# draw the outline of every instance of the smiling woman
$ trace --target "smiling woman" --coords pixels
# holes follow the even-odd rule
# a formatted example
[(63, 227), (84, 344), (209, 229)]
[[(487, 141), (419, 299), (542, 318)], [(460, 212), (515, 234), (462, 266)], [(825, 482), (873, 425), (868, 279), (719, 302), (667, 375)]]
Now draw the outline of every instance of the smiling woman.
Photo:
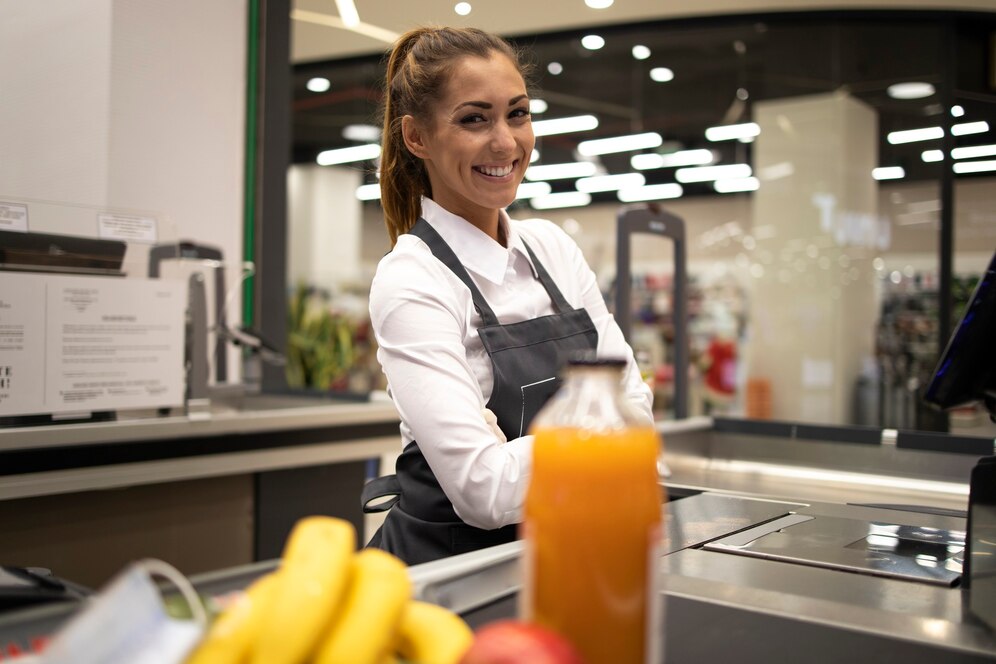
[(387, 70), (381, 179), (383, 210), (394, 247), (380, 262), (370, 290), (371, 323), (379, 347), (377, 355), (400, 415), (403, 451), (396, 464), (397, 474), (371, 481), (364, 490), (364, 502), (392, 497), (369, 512), (390, 509), (383, 526), (370, 543), (415, 564), (515, 539), (532, 462), (531, 418), (558, 387), (557, 374), (571, 354), (584, 350), (627, 360), (626, 390), (650, 423), (652, 397), (577, 245), (557, 226), (545, 220), (513, 221), (503, 209), (514, 201), (535, 145), (526, 83), (519, 57), (504, 40), (474, 29), (418, 29), (402, 36), (391, 54)]

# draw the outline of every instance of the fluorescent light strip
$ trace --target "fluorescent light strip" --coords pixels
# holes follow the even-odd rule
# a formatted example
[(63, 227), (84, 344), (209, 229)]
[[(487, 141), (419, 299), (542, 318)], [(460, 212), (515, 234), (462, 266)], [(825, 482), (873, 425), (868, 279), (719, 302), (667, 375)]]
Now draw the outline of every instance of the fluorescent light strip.
[(583, 141), (579, 143), (577, 148), (579, 153), (584, 156), (592, 156), (659, 147), (663, 142), (662, 137), (657, 132), (648, 132), (639, 134)]
[(552, 190), (552, 186), (547, 182), (542, 181), (536, 182), (521, 183), (518, 187), (515, 198), (518, 199), (538, 197), (548, 195)]
[(642, 187), (646, 183), (646, 179), (641, 173), (628, 173), (612, 175), (596, 176), (579, 179), (575, 185), (577, 190), (582, 192), (591, 193), (613, 191)]
[(989, 132), (989, 124), (985, 121), (976, 121), (974, 122), (964, 123), (953, 125), (951, 131), (952, 135), (959, 136)]
[(290, 19), (312, 24), (349, 30), (387, 44), (392, 44), (399, 38), (400, 34), (377, 26), (361, 22), (354, 26), (348, 26), (340, 17), (312, 11), (297, 9), (292, 9), (290, 13)]
[(657, 168), (691, 166), (710, 164), (714, 161), (715, 156), (711, 150), (703, 149), (694, 149), (665, 154), (644, 154), (634, 155), (631, 159), (631, 166), (638, 170), (648, 170)]
[(597, 169), (595, 164), (591, 162), (572, 162), (567, 163), (531, 166), (526, 170), (525, 177), (529, 180), (549, 180), (588, 177), (595, 175)]
[(637, 188), (621, 190), (616, 194), (619, 200), (626, 203), (667, 199), (672, 199), (681, 197), (683, 193), (683, 189), (680, 184), (670, 183), (660, 184), (649, 185)]
[(356, 190), (355, 194), (357, 199), (363, 201), (379, 200), (381, 197), (381, 191), (379, 182), (374, 184), (368, 184), (359, 186)]
[(715, 142), (717, 141), (730, 140), (754, 137), (760, 135), (760, 128), (758, 124), (753, 122), (740, 124), (711, 127), (705, 130), (705, 136), (707, 140)]
[(895, 145), (943, 138), (944, 133), (942, 127), (929, 127), (925, 128), (890, 132), (887, 136), (888, 143)]
[(597, 128), (599, 123), (597, 118), (592, 115), (583, 115), (552, 119), (533, 121), (532, 126), (534, 135), (538, 137), (559, 134), (591, 130)]
[(939, 162), (943, 160), (943, 151), (939, 150), (926, 150), (921, 153), (922, 162), (923, 161), (928, 163), (933, 162)]
[(368, 144), (364, 145), (323, 151), (317, 157), (316, 162), (320, 165), (325, 166), (376, 159), (381, 154), (381, 148), (379, 144)]
[(715, 190), (720, 193), (730, 193), (756, 191), (759, 187), (759, 180), (755, 177), (740, 178), (716, 180), (713, 185)]
[(376, 126), (367, 124), (352, 124), (344, 126), (342, 134), (345, 139), (354, 141), (373, 142), (380, 140), (381, 134), (381, 128)]
[(348, 28), (352, 29), (360, 24), (359, 16), (353, 0), (335, 0), (335, 4), (340, 17), (344, 25)]
[(985, 160), (983, 161), (968, 161), (958, 162), (953, 165), (954, 172), (960, 174), (981, 172), (996, 171), (996, 160)]
[(590, 194), (582, 192), (565, 192), (561, 193), (555, 193), (530, 199), (530, 205), (535, 209), (541, 210), (571, 207), (582, 207), (590, 204), (591, 200)]
[(704, 166), (678, 169), (675, 173), (675, 178), (682, 183), (706, 182), (722, 179), (729, 179), (744, 178), (752, 176), (752, 168), (746, 164), (732, 164), (730, 165)]
[(872, 170), (872, 177), (876, 180), (890, 180), (901, 179), (906, 176), (903, 168), (898, 166), (893, 167), (879, 167)]
[(996, 155), (996, 144), (991, 144), (987, 145), (969, 146), (952, 149), (951, 155), (955, 159), (968, 159)]

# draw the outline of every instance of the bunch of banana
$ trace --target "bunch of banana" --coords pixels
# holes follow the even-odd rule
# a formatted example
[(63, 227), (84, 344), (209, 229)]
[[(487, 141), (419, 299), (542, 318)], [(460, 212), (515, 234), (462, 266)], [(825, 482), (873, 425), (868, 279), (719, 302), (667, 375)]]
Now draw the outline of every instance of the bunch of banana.
[(445, 608), (411, 599), (411, 585), (404, 562), (385, 552), (367, 548), (355, 554), (356, 534), (350, 522), (330, 517), (308, 517), (298, 522), (289, 537), (279, 569), (257, 580), (216, 619), (203, 641), (188, 659), (186, 664), (383, 664), (400, 660), (420, 664), (456, 664), (472, 643), (473, 633), (460, 617)]

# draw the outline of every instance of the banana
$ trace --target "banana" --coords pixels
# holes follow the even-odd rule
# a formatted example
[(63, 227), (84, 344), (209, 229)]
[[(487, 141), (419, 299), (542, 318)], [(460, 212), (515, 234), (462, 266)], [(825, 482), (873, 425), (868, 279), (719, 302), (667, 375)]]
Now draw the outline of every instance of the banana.
[(473, 640), (473, 633), (464, 621), (456, 614), (449, 610), (434, 604), (413, 600), (407, 603), (403, 612), (395, 648), (401, 659), (426, 664), (456, 664), (469, 648)]
[(332, 622), (346, 589), (356, 537), (352, 523), (338, 518), (313, 516), (302, 519), (295, 525), (285, 546), (277, 584), (264, 614), (250, 660), (252, 664), (301, 664), (313, 653), (321, 636)]
[(313, 664), (380, 664), (390, 652), (403, 610), (410, 597), (411, 586), (406, 565), (393, 555), (377, 549), (365, 549), (354, 557), (350, 582), (344, 602), (324, 642), (319, 648)]
[(187, 660), (187, 664), (241, 664), (248, 655), (261, 622), (264, 607), (268, 604), (276, 583), (276, 573), (271, 573), (259, 578), (214, 621), (209, 631), (191, 657)]

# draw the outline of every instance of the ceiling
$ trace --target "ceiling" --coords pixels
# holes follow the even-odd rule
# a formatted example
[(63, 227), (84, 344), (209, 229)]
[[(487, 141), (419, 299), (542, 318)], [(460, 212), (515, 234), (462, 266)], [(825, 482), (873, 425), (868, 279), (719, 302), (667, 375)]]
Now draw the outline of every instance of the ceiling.
[[(536, 66), (535, 93), (550, 105), (538, 119), (592, 113), (600, 119), (597, 131), (540, 138), (541, 163), (573, 161), (578, 140), (656, 130), (666, 140), (660, 151), (706, 147), (715, 151), (721, 163), (750, 162), (750, 145), (733, 141), (709, 144), (704, 138), (705, 127), (750, 121), (752, 105), (765, 100), (844, 91), (877, 109), (880, 123), (880, 165), (903, 165), (907, 179), (938, 179), (940, 165), (922, 162), (921, 151), (934, 146), (921, 143), (893, 146), (883, 138), (890, 131), (940, 124), (940, 90), (944, 84), (945, 36), (937, 21), (915, 11), (898, 14), (866, 13), (740, 14), (749, 4), (732, 0), (702, 0), (695, 5), (699, 14), (731, 14), (725, 17), (673, 19), (683, 14), (673, 0), (618, 0), (607, 10), (591, 10), (580, 0), (545, 0), (541, 3), (477, 1), (470, 16), (462, 18), (453, 13), (453, 0), (423, 0), (406, 4), (391, 0), (355, 0), (361, 20), (396, 33), (418, 24), (478, 25), (509, 36), (528, 52)], [(341, 136), (347, 124), (374, 123), (383, 75), (381, 58), (391, 35), (369, 36), (315, 23), (315, 12), (337, 19), (334, 0), (297, 0), (293, 24), (294, 82), (294, 161), (312, 163), (320, 150), (354, 144)], [(992, 86), (990, 34), (996, 29), (996, 13), (991, 21), (961, 21), (958, 28), (958, 89), (971, 93), (957, 101), (967, 110), (963, 120), (987, 120), (992, 128), (986, 136), (965, 137), (959, 141), (996, 143), (996, 90)], [(889, 84), (912, 80), (933, 83), (939, 93), (917, 100), (894, 100), (885, 93)], [(630, 172), (629, 154), (601, 156), (601, 165), (607, 173)], [(603, 49), (591, 52), (580, 45), (581, 36), (595, 31), (606, 40)], [(304, 84), (315, 75), (329, 78), (333, 86), (325, 93), (308, 92)], [(658, 84), (650, 79), (649, 69), (665, 65), (676, 73), (673, 81)], [(752, 8), (789, 10), (794, 4), (785, 0), (749, 3)], [(645, 171), (649, 183), (673, 181), (673, 170)], [(651, 48), (648, 60), (636, 61), (630, 51), (638, 43)], [(686, 186), (686, 195), (713, 193), (708, 185)], [(561, 62), (564, 72), (555, 77), (547, 72), (548, 63)], [(555, 191), (573, 189), (572, 181), (553, 182)], [(835, 4), (859, 7), (855, 1)]]

